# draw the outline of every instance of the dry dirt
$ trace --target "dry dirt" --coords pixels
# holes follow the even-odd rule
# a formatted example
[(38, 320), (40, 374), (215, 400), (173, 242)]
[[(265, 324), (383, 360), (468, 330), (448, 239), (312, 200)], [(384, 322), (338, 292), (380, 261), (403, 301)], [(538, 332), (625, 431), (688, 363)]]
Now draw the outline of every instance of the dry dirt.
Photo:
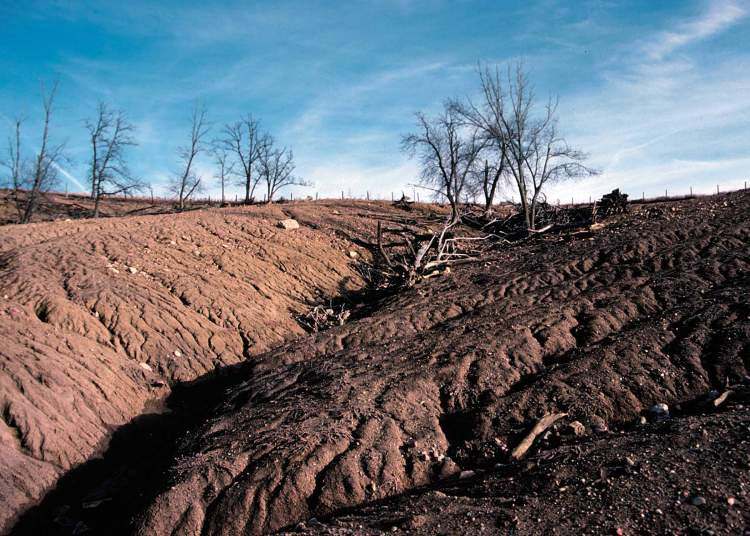
[[(304, 332), (294, 317), (315, 304), (363, 287), (357, 265), (370, 254), (348, 236), (369, 237), (375, 230), (375, 218), (401, 218), (403, 213), (375, 203), (330, 206), (326, 203), (204, 210), (181, 214), (0, 226), (0, 392), (0, 451), (0, 528), (44, 493), (62, 474), (104, 448), (110, 432), (142, 412), (148, 402), (166, 397), (172, 384), (196, 379), (215, 369), (243, 361)], [(288, 231), (275, 227), (278, 220), (291, 216), (305, 223), (300, 229)]]
[[(84, 194), (66, 194), (55, 192), (48, 192), (41, 195), (38, 207), (32, 218), (32, 222), (56, 221), (92, 217), (94, 210), (94, 201)], [(152, 200), (145, 197), (108, 197), (101, 200), (100, 205), (100, 217), (112, 217), (153, 214), (163, 214), (175, 212), (175, 202), (161, 199)], [(18, 213), (13, 201), (13, 191), (6, 189), (0, 189), (0, 225), (16, 223), (18, 219)], [(25, 192), (20, 192), (21, 199), (25, 198)]]
[[(359, 282), (345, 251), (353, 246), (341, 237), (325, 245), (321, 235), (334, 227), (352, 239), (371, 240), (373, 214), (356, 216), (363, 208), (296, 204), (283, 210), (304, 224), (298, 235), (280, 234), (259, 211), (218, 211), (166, 217), (150, 234), (135, 219), (113, 220), (112, 236), (100, 241), (84, 231), (66, 235), (63, 224), (33, 227), (3, 242), (3, 291), (13, 296), (5, 308), (10, 342), (26, 349), (45, 340), (56, 366), (41, 366), (8, 347), (3, 348), (3, 393), (10, 392), (13, 409), (31, 388), (48, 394), (12, 413), (4, 412), (19, 464), (3, 471), (18, 481), (47, 468), (50, 482), (60, 474), (60, 454), (35, 456), (35, 430), (44, 429), (59, 452), (76, 452), (77, 437), (56, 433), (60, 422), (76, 422), (75, 430), (101, 438), (111, 426), (137, 414), (153, 388), (137, 364), (146, 359), (158, 376), (171, 381), (191, 379), (217, 366), (248, 360), (174, 391), (164, 411), (120, 430), (104, 456), (67, 475), (54, 492), (16, 527), (18, 533), (246, 534), (278, 531), (341, 534), (392, 532), (537, 534), (541, 532), (582, 533), (741, 533), (750, 527), (750, 412), (748, 405), (750, 354), (750, 195), (741, 193), (640, 207), (590, 234), (544, 236), (492, 253), (483, 263), (461, 267), (370, 306), (371, 313), (321, 333), (303, 336), (256, 355), (237, 339), (240, 329), (260, 352), (296, 332), (289, 311), (315, 300), (313, 287), (330, 296), (343, 281)], [(264, 231), (273, 234), (274, 255), (292, 255), (285, 272), (275, 263), (273, 295), (267, 303), (218, 269), (208, 277), (209, 263), (195, 265), (195, 239), (181, 240), (180, 233), (200, 234), (200, 251), (226, 242), (270, 249)], [(508, 454), (539, 418), (553, 411), (568, 415), (535, 444), (525, 460), (512, 462)], [(110, 375), (118, 388), (95, 393), (96, 402), (77, 394), (79, 374)], [(67, 386), (50, 390), (35, 375), (66, 370)], [(157, 264), (140, 241), (145, 235), (161, 250)], [(668, 403), (671, 415), (655, 418), (648, 410), (655, 403)], [(734, 392), (716, 409), (711, 400), (729, 386)], [(129, 287), (141, 272), (161, 282)], [(224, 313), (210, 321), (211, 310), (236, 311), (246, 307), (245, 315)], [(294, 286), (310, 264), (317, 267), (299, 288)], [(164, 267), (180, 271), (180, 275), (164, 284)], [(84, 354), (79, 347), (99, 340), (96, 353)], [(106, 406), (113, 414), (104, 426), (103, 412), (91, 409)], [(9, 306), (24, 311), (10, 324)], [(252, 276), (266, 282), (266, 264)], [(217, 237), (216, 226), (232, 217)], [(170, 236), (168, 221), (181, 229)], [(38, 307), (43, 294), (52, 306)], [(182, 362), (169, 353), (180, 347)], [(2, 490), (18, 490), (7, 479)], [(235, 253), (222, 262), (239, 262)]]

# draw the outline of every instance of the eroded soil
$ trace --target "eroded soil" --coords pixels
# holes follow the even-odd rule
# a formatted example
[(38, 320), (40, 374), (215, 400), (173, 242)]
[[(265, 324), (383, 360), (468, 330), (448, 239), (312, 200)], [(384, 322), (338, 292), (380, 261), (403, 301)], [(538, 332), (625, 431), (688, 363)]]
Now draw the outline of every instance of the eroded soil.
[[(346, 534), (410, 531), (424, 534), (481, 532), (510, 534), (699, 531), (734, 534), (748, 529), (750, 438), (747, 392), (750, 361), (750, 195), (738, 194), (641, 207), (591, 233), (545, 236), (491, 253), (483, 263), (461, 267), (382, 301), (372, 314), (317, 334), (298, 337), (172, 395), (167, 412), (136, 429), (102, 459), (102, 467), (84, 466), (18, 530), (40, 529), (147, 534), (239, 534), (281, 531)], [(311, 240), (334, 225), (350, 239), (372, 240), (371, 214), (361, 222), (342, 208), (306, 209), (300, 204), (294, 213)], [(512, 463), (508, 454), (539, 418), (553, 411), (568, 415), (535, 444), (526, 459)], [(171, 381), (192, 378), (211, 368), (198, 357), (184, 377), (170, 357), (147, 351), (152, 368)], [(672, 415), (656, 420), (647, 410), (656, 403), (668, 404)], [(199, 357), (212, 346), (203, 341), (185, 348)], [(710, 401), (730, 386), (733, 392), (718, 409)], [(232, 346), (224, 363), (238, 363), (243, 352)], [(200, 299), (170, 302), (193, 310)], [(134, 472), (129, 478), (109, 478), (125, 467)], [(344, 279), (350, 260), (339, 250)], [(114, 356), (128, 347), (110, 340)], [(48, 328), (71, 333), (72, 329), (41, 321)], [(583, 424), (578, 436), (570, 432), (573, 420)], [(218, 293), (227, 283), (211, 279)], [(141, 353), (126, 361), (137, 366)], [(284, 339), (281, 329), (269, 342)], [(162, 446), (152, 453), (144, 445)]]
[[(321, 203), (205, 210), (181, 214), (46, 223), (0, 227), (0, 443), (0, 528), (37, 499), (65, 472), (106, 448), (110, 432), (142, 413), (148, 402), (165, 398), (175, 383), (187, 382), (257, 355), (304, 332), (295, 318), (312, 305), (362, 288), (359, 266), (371, 253), (349, 237), (369, 238), (375, 231), (375, 219), (402, 219), (403, 213), (375, 203), (336, 204), (336, 209)], [(304, 225), (290, 232), (276, 227), (278, 220), (296, 216)]]
[[(493, 470), (537, 418), (558, 410), (602, 435), (583, 444), (568, 467), (569, 474), (599, 471), (604, 456), (637, 455), (637, 463), (674, 468), (676, 485), (692, 494), (725, 480), (720, 493), (733, 493), (737, 513), (746, 511), (747, 416), (742, 404), (735, 413), (675, 422), (675, 427), (695, 426), (709, 430), (703, 447), (716, 441), (726, 453), (710, 467), (688, 465), (681, 451), (665, 456), (671, 438), (646, 429), (629, 436), (629, 430), (652, 404), (680, 405), (747, 380), (750, 352), (748, 281), (750, 226), (747, 195), (738, 195), (648, 207), (583, 239), (551, 237), (497, 253), (485, 262), (424, 283), (398, 296), (372, 316), (284, 346), (255, 360), (209, 420), (180, 444), (167, 485), (135, 523), (137, 534), (234, 534), (272, 531), (453, 479), (465, 471)], [(570, 486), (575, 501), (569, 518), (556, 507), (510, 511), (531, 534), (541, 527), (566, 530), (614, 528), (625, 519), (597, 506), (595, 498), (579, 496), (586, 487)], [(708, 507), (682, 517), (668, 487), (659, 505), (669, 527), (697, 523), (728, 533), (742, 524), (736, 514), (731, 523)], [(624, 513), (648, 500), (648, 472), (632, 480), (636, 488)], [(425, 526), (434, 527), (452, 514), (428, 497)], [(481, 521), (487, 528), (505, 526), (495, 511)], [(657, 528), (634, 520), (627, 527)], [(455, 531), (464, 524), (454, 519), (447, 526)], [(535, 525), (521, 523), (528, 516), (536, 515)], [(523, 495), (511, 488), (500, 497)]]

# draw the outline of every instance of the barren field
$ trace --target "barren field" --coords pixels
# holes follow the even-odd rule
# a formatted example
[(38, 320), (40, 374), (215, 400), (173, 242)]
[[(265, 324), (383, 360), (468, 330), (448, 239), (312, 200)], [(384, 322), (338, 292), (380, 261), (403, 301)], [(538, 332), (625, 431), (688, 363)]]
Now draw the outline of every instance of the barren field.
[[(183, 214), (71, 221), (0, 228), (0, 392), (3, 401), (0, 520), (9, 530), (22, 512), (41, 499), (14, 527), (16, 533), (250, 534), (273, 532), (348, 534), (391, 532), (537, 534), (543, 532), (580, 533), (705, 532), (737, 534), (750, 529), (750, 300), (750, 195), (740, 193), (642, 206), (584, 233), (545, 234), (489, 252), (480, 263), (468, 264), (391, 295), (356, 297), (375, 248), (375, 221), (435, 224), (441, 220), (427, 209), (409, 213), (378, 203), (308, 203), (199, 211)], [(362, 304), (343, 325), (306, 335), (295, 317), (332, 297)], [(518, 460), (510, 455), (540, 418), (563, 413)], [(280, 230), (277, 220), (297, 218), (301, 229)]]

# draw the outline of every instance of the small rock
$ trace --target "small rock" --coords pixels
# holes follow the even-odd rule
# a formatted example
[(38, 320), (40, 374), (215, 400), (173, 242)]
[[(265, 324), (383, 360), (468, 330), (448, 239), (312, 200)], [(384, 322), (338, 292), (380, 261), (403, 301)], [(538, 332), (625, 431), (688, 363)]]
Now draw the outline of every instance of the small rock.
[(700, 496), (695, 496), (691, 499), (691, 503), (695, 506), (702, 506), (706, 504), (706, 501), (704, 497)]
[(471, 470), (463, 470), (459, 475), (459, 479), (463, 479), (470, 478), (474, 477), (476, 475), (475, 471)]
[(625, 457), (624, 460), (625, 464), (632, 467), (633, 466), (635, 466), (636, 462), (630, 457)]
[(142, 362), (138, 365), (144, 370), (150, 372), (152, 371), (152, 369), (147, 363), (143, 362)]
[(181, 357), (182, 355), (181, 351), (179, 350), (175, 350), (174, 352), (174, 356), (177, 357)]
[(286, 230), (290, 230), (297, 229), (300, 227), (298, 222), (296, 220), (292, 219), (286, 219), (284, 220), (280, 220), (277, 224), (278, 227)]
[(349, 250), (348, 254), (350, 258), (354, 259), (358, 257), (359, 255), (357, 251), (353, 250)]
[(583, 437), (586, 433), (586, 429), (584, 424), (576, 420), (569, 423), (565, 429), (565, 433), (578, 437)]
[(437, 475), (439, 479), (444, 479), (455, 476), (459, 472), (459, 468), (455, 462), (449, 457), (445, 457), (440, 465)]
[(669, 418), (669, 406), (664, 403), (658, 403), (649, 408), (649, 413), (654, 420), (663, 420)]
[(131, 266), (132, 267), (128, 267), (128, 269), (131, 274), (135, 274), (139, 271), (136, 268)]
[(727, 497), (727, 503), (729, 506), (733, 506), (736, 502), (736, 500), (735, 498), (730, 496), (731, 497)]
[(594, 415), (590, 421), (592, 430), (596, 433), (607, 433), (609, 430), (606, 422), (601, 417)]

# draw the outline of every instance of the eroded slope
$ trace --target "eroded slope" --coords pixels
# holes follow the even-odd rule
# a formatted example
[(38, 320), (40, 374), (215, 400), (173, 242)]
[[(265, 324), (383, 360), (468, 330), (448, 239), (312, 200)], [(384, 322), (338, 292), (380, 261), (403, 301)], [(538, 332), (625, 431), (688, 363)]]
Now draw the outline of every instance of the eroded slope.
[[(396, 214), (383, 204), (311, 204), (219, 209), (174, 215), (74, 221), (0, 227), (0, 406), (3, 418), (0, 422), (0, 528), (41, 495), (62, 473), (91, 456), (114, 429), (140, 413), (148, 400), (163, 398), (173, 383), (192, 380), (217, 368), (244, 360), (304, 332), (293, 318), (312, 304), (363, 285), (350, 251), (367, 258), (368, 252), (347, 238), (353, 232), (365, 237), (374, 232), (374, 219)], [(296, 215), (304, 223), (300, 229), (287, 231), (276, 227), (277, 220)]]
[(749, 241), (748, 195), (737, 195), (646, 208), (588, 238), (546, 239), (494, 255), (487, 262), (420, 285), (398, 297), (373, 316), (291, 344), (263, 356), (245, 372), (245, 380), (196, 434), (185, 438), (163, 491), (138, 521), (139, 534), (234, 534), (272, 531), (345, 508), (390, 497), (414, 488), (453, 478), (462, 470), (486, 468), (507, 460), (507, 453), (532, 421), (550, 411), (565, 411), (592, 431), (626, 427), (654, 403), (680, 404), (730, 383), (743, 382), (750, 366)]

